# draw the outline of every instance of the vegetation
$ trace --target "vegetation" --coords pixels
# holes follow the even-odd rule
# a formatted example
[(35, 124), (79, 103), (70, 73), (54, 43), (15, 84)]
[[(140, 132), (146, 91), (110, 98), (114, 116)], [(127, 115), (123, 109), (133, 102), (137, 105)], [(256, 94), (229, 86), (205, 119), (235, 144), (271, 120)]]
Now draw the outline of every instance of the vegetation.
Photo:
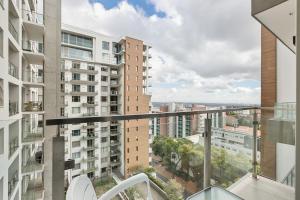
[(184, 190), (182, 186), (178, 183), (177, 183), (175, 179), (170, 179), (164, 190), (167, 194), (168, 199), (171, 200), (183, 200), (183, 195), (182, 195)]
[[(178, 139), (166, 137), (156, 137), (154, 140), (152, 145), (153, 153), (161, 157), (164, 165), (176, 175), (181, 177), (185, 179), (185, 180), (190, 179), (197, 182), (200, 188), (202, 188), (203, 178), (204, 147), (200, 145), (196, 145), (186, 139)], [(242, 154), (238, 154), (236, 155), (229, 152), (222, 148), (212, 147), (212, 156), (211, 160), (212, 166), (212, 178), (216, 185), (227, 187), (233, 183), (242, 176), (248, 172), (251, 168), (251, 162), (248, 157)]]
[[(106, 177), (108, 178), (103, 178), (94, 180), (93, 182), (93, 186), (94, 186), (97, 197), (101, 196), (102, 195), (107, 191), (114, 187), (116, 184), (113, 178), (111, 177)], [(113, 198), (116, 199), (117, 199), (117, 197)]]

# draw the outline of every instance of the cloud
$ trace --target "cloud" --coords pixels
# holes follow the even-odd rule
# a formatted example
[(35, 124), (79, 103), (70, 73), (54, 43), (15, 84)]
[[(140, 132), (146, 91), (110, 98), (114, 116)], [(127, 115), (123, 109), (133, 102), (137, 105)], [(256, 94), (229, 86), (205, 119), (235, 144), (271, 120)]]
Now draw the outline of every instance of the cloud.
[(250, 15), (250, 1), (232, 0), (221, 1), (217, 0), (190, 0), (182, 3), (182, 0), (146, 0), (154, 5), (157, 12), (162, 12), (166, 15), (162, 17), (157, 15), (146, 16), (143, 10), (132, 5), (126, 1), (122, 1), (116, 6), (108, 10), (100, 3), (91, 3), (87, 0), (62, 0), (62, 17), (63, 23), (86, 28), (101, 33), (117, 37), (121, 37), (126, 35), (144, 40), (153, 46), (152, 51), (153, 58), (151, 62), (153, 67), (152, 72), (153, 81), (152, 96), (153, 101), (161, 101), (166, 100), (171, 101), (218, 102), (260, 103), (260, 89), (252, 84), (240, 86), (236, 82), (260, 81), (260, 26)]

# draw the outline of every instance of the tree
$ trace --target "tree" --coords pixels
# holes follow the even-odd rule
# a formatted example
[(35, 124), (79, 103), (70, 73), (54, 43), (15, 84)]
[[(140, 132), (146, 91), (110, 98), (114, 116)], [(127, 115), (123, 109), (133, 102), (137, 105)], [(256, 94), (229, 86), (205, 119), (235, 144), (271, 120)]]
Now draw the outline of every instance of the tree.
[(169, 200), (183, 200), (183, 192), (184, 190), (182, 186), (178, 183), (177, 183), (175, 179), (170, 179), (164, 190), (166, 193)]

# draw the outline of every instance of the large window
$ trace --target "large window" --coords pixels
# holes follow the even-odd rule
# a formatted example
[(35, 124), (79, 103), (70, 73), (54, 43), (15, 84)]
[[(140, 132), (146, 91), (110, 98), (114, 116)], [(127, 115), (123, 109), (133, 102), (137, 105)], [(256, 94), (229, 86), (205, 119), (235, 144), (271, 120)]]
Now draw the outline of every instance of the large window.
[(89, 85), (88, 86), (88, 92), (95, 92), (95, 86)]
[(87, 60), (92, 60), (92, 51), (90, 50), (86, 50), (70, 47), (63, 46), (61, 50), (62, 57), (72, 58), (76, 59)]
[(80, 102), (80, 96), (72, 96), (72, 102)]
[(105, 41), (102, 41), (102, 49), (107, 50), (109, 50), (109, 42)]
[(80, 80), (80, 74), (78, 73), (73, 73), (72, 76), (72, 80)]
[(75, 92), (80, 92), (80, 85), (72, 85), (72, 91)]
[(72, 157), (73, 159), (80, 158), (80, 154), (81, 156), (80, 152), (74, 152), (76, 153), (72, 153)]
[(72, 147), (80, 147), (80, 141), (73, 141), (72, 143)]
[(88, 80), (91, 81), (95, 81), (95, 75), (88, 75)]
[(93, 43), (92, 38), (88, 37), (87, 37), (76, 35), (71, 34), (67, 33), (62, 33), (62, 41), (63, 43), (75, 45), (89, 48), (93, 48)]
[(72, 130), (72, 136), (80, 136), (80, 129), (76, 130)]

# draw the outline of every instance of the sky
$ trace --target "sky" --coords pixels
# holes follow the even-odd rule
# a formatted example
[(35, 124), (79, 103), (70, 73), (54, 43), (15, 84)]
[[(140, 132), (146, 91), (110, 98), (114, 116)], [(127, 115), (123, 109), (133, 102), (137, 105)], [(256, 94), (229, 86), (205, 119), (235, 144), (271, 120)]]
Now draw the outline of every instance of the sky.
[(260, 103), (260, 25), (251, 16), (251, 0), (131, 0), (62, 0), (62, 22), (71, 25), (89, 29), (97, 32), (115, 37), (131, 36), (144, 41), (152, 46), (151, 52), (152, 56), (151, 62), (152, 68), (151, 72), (152, 78), (152, 101), (169, 102), (169, 101), (186, 102), (221, 103)]

